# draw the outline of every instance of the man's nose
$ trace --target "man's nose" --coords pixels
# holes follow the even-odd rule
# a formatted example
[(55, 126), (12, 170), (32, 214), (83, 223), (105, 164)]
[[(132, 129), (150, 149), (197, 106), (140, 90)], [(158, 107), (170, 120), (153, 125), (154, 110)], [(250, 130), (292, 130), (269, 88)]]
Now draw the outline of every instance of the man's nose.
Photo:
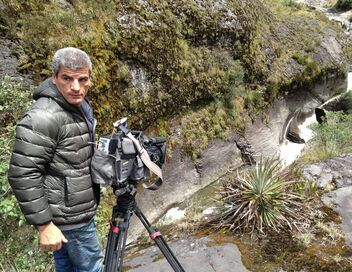
[(80, 89), (80, 85), (78, 79), (74, 79), (71, 83), (71, 89), (75, 91), (79, 91)]

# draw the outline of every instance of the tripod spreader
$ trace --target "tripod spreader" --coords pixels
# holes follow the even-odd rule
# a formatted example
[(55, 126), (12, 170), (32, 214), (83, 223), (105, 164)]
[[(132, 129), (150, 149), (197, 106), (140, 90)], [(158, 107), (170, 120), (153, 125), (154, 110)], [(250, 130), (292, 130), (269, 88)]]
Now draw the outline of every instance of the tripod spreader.
[(126, 187), (118, 189), (114, 192), (117, 197), (116, 204), (113, 208), (112, 217), (106, 248), (104, 262), (104, 272), (119, 272), (123, 271), (123, 259), (126, 243), (130, 219), (133, 213), (138, 217), (148, 232), (150, 237), (156, 244), (159, 248), (175, 272), (185, 272), (173, 253), (162, 236), (159, 230), (151, 226), (147, 219), (138, 207), (135, 200), (136, 188), (134, 184), (128, 184)]

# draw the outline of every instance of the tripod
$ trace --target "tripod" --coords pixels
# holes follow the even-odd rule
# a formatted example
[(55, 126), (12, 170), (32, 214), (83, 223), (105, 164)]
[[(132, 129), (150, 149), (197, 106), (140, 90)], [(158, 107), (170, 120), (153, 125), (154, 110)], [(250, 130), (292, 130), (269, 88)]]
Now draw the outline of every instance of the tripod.
[(133, 213), (138, 217), (148, 232), (150, 237), (157, 245), (175, 272), (186, 272), (176, 258), (159, 231), (156, 228), (152, 227), (144, 215), (138, 207), (135, 200), (136, 188), (136, 184), (130, 183), (125, 187), (113, 191), (117, 197), (116, 204), (113, 208), (112, 217), (106, 248), (104, 262), (104, 272), (116, 272), (114, 271), (122, 272), (123, 260), (130, 219)]

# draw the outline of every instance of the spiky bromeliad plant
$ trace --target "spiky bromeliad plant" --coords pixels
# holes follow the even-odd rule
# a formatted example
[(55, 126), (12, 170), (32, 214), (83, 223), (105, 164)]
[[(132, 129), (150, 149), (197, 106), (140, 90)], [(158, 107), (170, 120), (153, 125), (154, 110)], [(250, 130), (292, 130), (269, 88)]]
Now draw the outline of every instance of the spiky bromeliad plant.
[(225, 209), (221, 216), (221, 220), (217, 227), (224, 227), (233, 231), (237, 230), (254, 232), (253, 231), (258, 230), (262, 233), (268, 229), (273, 229), (277, 231), (287, 227), (292, 229), (302, 217), (300, 211), (303, 206), (303, 197), (294, 191), (294, 182), (289, 180), (289, 175), (281, 169), (280, 161), (261, 160), (254, 167), (237, 174), (237, 176), (225, 182), (221, 194)]

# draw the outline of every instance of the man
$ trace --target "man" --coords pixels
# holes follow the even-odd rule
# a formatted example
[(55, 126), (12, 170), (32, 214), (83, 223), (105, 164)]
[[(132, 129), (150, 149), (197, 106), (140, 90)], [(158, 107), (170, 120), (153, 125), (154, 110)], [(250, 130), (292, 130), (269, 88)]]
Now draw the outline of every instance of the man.
[(88, 55), (83, 51), (76, 48), (69, 47), (58, 50), (55, 54), (53, 60), (53, 76), (41, 83), (34, 93), (33, 97), (36, 101), (28, 110), (16, 127), (16, 139), (10, 163), (8, 178), (11, 186), (27, 221), (38, 229), (40, 238), (40, 247), (44, 250), (54, 252), (56, 271), (101, 271), (102, 255), (99, 245), (93, 218), (96, 212), (99, 199), (99, 187), (91, 182), (90, 165), (93, 150), (95, 123), (90, 105), (85, 97), (91, 84), (92, 63)]

